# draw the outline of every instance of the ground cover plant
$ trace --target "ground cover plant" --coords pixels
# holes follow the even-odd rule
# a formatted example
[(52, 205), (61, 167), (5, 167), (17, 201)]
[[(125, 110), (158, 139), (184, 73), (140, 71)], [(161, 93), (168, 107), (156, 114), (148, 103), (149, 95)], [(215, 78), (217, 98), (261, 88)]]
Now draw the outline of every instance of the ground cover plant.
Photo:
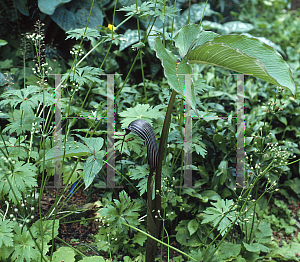
[[(261, 261), (299, 261), (300, 243), (298, 213), (290, 208), (291, 203), (299, 206), (299, 101), (299, 35), (295, 29), (299, 23), (299, 12), (287, 10), (289, 3), (278, 1), (248, 1), (241, 3), (217, 1), (200, 3), (177, 1), (124, 1), (118, 2), (73, 0), (59, 6), (57, 1), (38, 1), (38, 5), (29, 4), (30, 21), (37, 20), (34, 31), (22, 36), (22, 52), (16, 42), (19, 38), (7, 37), (6, 21), (2, 22), (0, 74), (1, 95), (0, 186), (0, 261)], [(75, 246), (76, 238), (65, 242), (58, 231), (66, 225), (80, 221), (81, 226), (88, 226), (91, 219), (97, 228), (91, 239)], [(244, 186), (236, 185), (237, 148), (240, 133), (242, 134), (245, 157)], [(44, 195), (54, 175), (60, 173), (62, 177), (63, 189), (57, 188), (53, 202), (44, 209)], [(52, 37), (64, 34), (63, 46), (70, 46), (70, 54), (63, 53), (61, 47), (45, 43), (54, 23), (58, 26)], [(68, 205), (84, 187), (88, 200), (95, 194), (97, 200), (80, 207)], [(243, 101), (244, 119), (236, 112), (241, 109), (238, 90), (241, 78), (234, 76), (233, 71), (245, 74)], [(26, 15), (25, 1), (16, 1), (14, 7), (7, 1), (2, 3), (4, 10)], [(21, 31), (20, 23), (11, 15), (9, 25)], [(109, 168), (113, 168), (115, 188), (109, 185)], [(192, 171), (192, 178), (187, 181), (186, 168)], [(114, 157), (110, 149), (112, 137), (114, 141)], [(38, 6), (41, 12), (39, 21), (35, 15)], [(237, 126), (238, 120), (245, 120), (245, 126)], [(108, 127), (113, 121), (115, 126), (114, 132)], [(113, 118), (108, 114), (114, 104)], [(192, 160), (187, 160), (187, 152), (191, 152)], [(108, 91), (112, 83), (114, 94)], [(116, 161), (112, 167), (110, 156)]]

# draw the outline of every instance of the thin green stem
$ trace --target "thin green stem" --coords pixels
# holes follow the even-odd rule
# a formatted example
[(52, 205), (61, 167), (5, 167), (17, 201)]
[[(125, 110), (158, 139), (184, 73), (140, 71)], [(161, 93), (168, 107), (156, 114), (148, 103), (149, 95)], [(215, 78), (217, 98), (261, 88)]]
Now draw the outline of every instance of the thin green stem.
[(76, 250), (73, 246), (66, 242), (62, 239), (56, 236), (55, 239), (62, 242), (63, 243), (70, 248), (71, 248), (76, 252), (84, 257), (86, 257), (86, 255), (81, 252), (77, 249)]
[(196, 259), (195, 259), (189, 255), (180, 250), (176, 248), (171, 246), (171, 245), (165, 243), (154, 237), (149, 234), (148, 234), (141, 230), (131, 225), (127, 224), (123, 222), (121, 222), (122, 224), (132, 228), (145, 235), (150, 238), (151, 238), (159, 243), (164, 245), (176, 251), (181, 254), (182, 254), (192, 260), (196, 261)]
[(205, 6), (203, 12), (201, 19), (199, 23), (199, 28), (201, 26), (203, 18), (205, 13), (206, 7), (208, 0), (206, 0)]
[[(190, 12), (191, 4), (191, 0), (189, 0), (189, 4), (188, 13), (188, 20), (187, 24), (191, 23), (190, 22)], [(204, 8), (204, 10), (205, 10), (205, 9)]]
[[(173, 106), (177, 92), (173, 90), (170, 98), (169, 103), (166, 114), (160, 140), (159, 149), (159, 153), (158, 164), (156, 169), (155, 184), (155, 216), (159, 217), (157, 211), (162, 209), (161, 208), (161, 179), (162, 165), (165, 147), (168, 136), (171, 117), (171, 114), (173, 110)], [(160, 220), (156, 218), (155, 221), (158, 232), (160, 232)]]
[[(174, 14), (172, 21), (171, 37), (172, 40), (173, 38), (174, 26), (175, 20), (175, 16)], [(174, 2), (174, 8), (176, 8), (176, 0)]]

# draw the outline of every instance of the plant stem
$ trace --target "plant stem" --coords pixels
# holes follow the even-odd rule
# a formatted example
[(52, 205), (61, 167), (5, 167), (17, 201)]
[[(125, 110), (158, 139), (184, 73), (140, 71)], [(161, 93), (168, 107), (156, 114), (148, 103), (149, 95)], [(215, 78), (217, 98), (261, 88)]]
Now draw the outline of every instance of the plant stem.
[[(153, 218), (152, 211), (153, 211), (152, 206), (152, 198), (153, 186), (151, 186), (152, 177), (153, 177), (154, 168), (150, 168), (150, 172), (148, 177), (147, 186), (147, 233), (153, 236), (153, 237), (158, 238), (158, 234), (159, 232), (156, 227), (155, 222)], [(146, 261), (149, 262), (154, 262), (155, 260), (157, 249), (157, 243), (154, 238), (147, 237), (146, 252)]]
[(159, 217), (157, 211), (162, 209), (161, 208), (161, 180), (162, 164), (164, 153), (166, 143), (168, 136), (171, 117), (172, 109), (173, 111), (173, 106), (177, 92), (173, 90), (170, 98), (169, 103), (166, 114), (162, 131), (159, 147), (159, 153), (158, 164), (156, 169), (155, 184), (155, 210), (154, 217), (157, 216), (155, 219), (156, 229), (157, 227), (157, 232), (160, 232), (160, 226), (161, 222), (158, 218)]
[(129, 224), (127, 224), (123, 222), (121, 222), (122, 224), (132, 228), (141, 233), (147, 236), (148, 237), (153, 239), (159, 243), (168, 247), (187, 257), (191, 260), (192, 260), (196, 261), (197, 260), (186, 253), (170, 245), (163, 242), (158, 239), (155, 238), (149, 234), (148, 234), (141, 230)]

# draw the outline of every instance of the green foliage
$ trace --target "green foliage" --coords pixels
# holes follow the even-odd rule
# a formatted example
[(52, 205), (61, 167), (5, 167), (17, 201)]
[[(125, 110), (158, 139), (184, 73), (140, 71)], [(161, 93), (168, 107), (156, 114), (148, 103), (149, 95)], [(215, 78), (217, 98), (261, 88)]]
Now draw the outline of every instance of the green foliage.
[(93, 8), (91, 14), (90, 11), (91, 5), (90, 1), (86, 0), (78, 0), (76, 1), (72, 0), (71, 2), (64, 5), (59, 6), (51, 16), (51, 18), (59, 27), (65, 31), (68, 31), (72, 29), (81, 28), (85, 27), (88, 23), (90, 28), (95, 28), (103, 24), (103, 14), (100, 5), (96, 2), (94, 3)]
[(226, 243), (227, 242), (223, 243), (218, 251), (219, 256), (221, 257), (223, 261), (229, 261), (229, 259), (237, 258), (241, 250), (241, 246), (240, 244)]
[(204, 212), (206, 215), (202, 222), (203, 224), (212, 222), (212, 223), (214, 227), (218, 226), (217, 230), (218, 229), (223, 237), (226, 232), (228, 227), (231, 223), (235, 221), (235, 214), (232, 210), (234, 202), (231, 200), (225, 200), (225, 201), (222, 199), (214, 203), (211, 204), (215, 207), (211, 207), (207, 208)]
[(142, 195), (146, 192), (147, 184), (147, 180), (146, 178), (149, 173), (149, 167), (148, 169), (146, 165), (142, 165), (144, 166), (138, 166), (134, 168), (132, 168), (129, 172), (129, 177), (134, 180), (138, 180), (139, 181), (137, 185), (137, 187), (140, 193), (140, 195)]
[[(10, 246), (3, 246), (1, 250), (0, 256), (4, 259), (9, 257), (15, 261), (38, 261), (40, 258), (40, 254), (39, 250), (36, 246), (36, 242), (41, 249), (41, 239), (43, 236), (44, 245), (43, 254), (45, 255), (49, 248), (47, 244), (53, 237), (52, 232), (53, 220), (49, 220), (43, 223), (43, 234), (41, 234), (40, 227), (41, 222), (36, 222), (30, 229), (33, 235), (33, 239), (28, 229), (21, 224), (14, 222), (14, 225), (5, 223), (10, 227), (14, 229), (14, 233), (13, 238), (10, 239)], [(54, 236), (58, 235), (58, 221), (56, 221), (55, 224)]]
[(174, 18), (176, 12), (180, 11), (180, 9), (177, 9), (172, 6), (165, 6), (163, 2), (164, 1), (159, 1), (153, 2), (155, 1), (148, 1), (150, 2), (145, 2), (140, 5), (138, 9), (136, 8), (136, 4), (119, 9), (119, 11), (125, 11), (127, 12), (126, 16), (135, 15), (142, 16), (140, 17), (146, 16), (150, 16), (155, 18), (158, 17), (164, 24), (165, 20), (165, 16), (166, 17)]
[(23, 110), (26, 115), (32, 113), (32, 110), (37, 107), (39, 103), (43, 103), (44, 100), (46, 105), (54, 104), (54, 101), (53, 97), (50, 93), (46, 91), (42, 94), (41, 89), (40, 87), (30, 85), (23, 89), (19, 90), (11, 90), (4, 92), (1, 96), (4, 100), (0, 101), (0, 105), (9, 105), (15, 109), (18, 105), (21, 110)]
[[(43, 243), (48, 243), (54, 237), (58, 235), (59, 221), (60, 220), (54, 220), (56, 221), (50, 220), (48, 220), (43, 222), (39, 221), (35, 222), (31, 227), (31, 231), (33, 235), (36, 239), (38, 243), (39, 244), (41, 244), (43, 240), (45, 242)], [(53, 227), (54, 225), (54, 229)]]
[[(293, 94), (296, 94), (296, 89), (291, 72), (285, 61), (274, 50), (256, 39), (249, 38), (245, 36), (232, 35), (215, 37), (208, 42), (207, 39), (203, 40), (202, 35), (198, 36), (200, 29), (194, 25), (190, 25), (180, 30), (176, 39), (176, 46), (178, 47), (182, 57), (186, 58), (191, 63), (206, 63), (216, 65), (239, 72), (249, 74), (274, 84), (288, 88)], [(278, 67), (282, 70), (274, 70), (273, 64), (269, 62), (278, 63)], [(165, 70), (170, 70), (175, 65), (168, 65), (164, 65)], [(188, 53), (186, 50), (186, 42), (190, 43), (193, 40), (192, 44), (188, 48)], [(226, 59), (218, 58), (214, 56), (217, 53)], [(238, 57), (239, 61), (238, 65), (234, 63), (233, 59), (236, 59)]]
[(140, 45), (132, 45), (134, 44), (138, 42), (139, 42), (140, 39), (144, 37), (144, 33), (142, 31), (141, 34), (138, 30), (134, 30), (128, 29), (125, 33), (121, 39), (126, 41), (121, 41), (119, 48), (119, 51), (123, 51), (125, 49), (130, 46), (132, 46), (133, 50), (135, 48), (141, 47), (143, 43), (141, 42), (140, 41)]
[(66, 80), (69, 76), (73, 83), (75, 83), (81, 86), (85, 84), (95, 83), (95, 82), (99, 84), (101, 83), (99, 78), (97, 76), (103, 72), (103, 71), (93, 67), (86, 66), (81, 68), (76, 68), (76, 70), (71, 70), (69, 73), (69, 75), (65, 75), (62, 80)]
[[(200, 234), (195, 234), (191, 234), (189, 228), (190, 221), (188, 220), (183, 220), (181, 221), (180, 221), (176, 228), (177, 233), (176, 236), (177, 241), (182, 245), (187, 246), (195, 247), (199, 247), (202, 243), (201, 239), (199, 237)], [(201, 233), (200, 232), (200, 228), (196, 229)]]
[[(155, 44), (154, 48), (156, 52), (159, 59), (161, 59), (164, 70), (165, 76), (167, 77), (169, 85), (177, 92), (183, 96), (185, 96), (184, 82), (185, 78), (184, 74), (191, 74), (192, 72), (191, 66), (187, 64), (187, 60), (183, 59), (182, 61), (178, 60), (173, 53), (165, 49), (162, 44), (160, 38), (156, 38), (155, 40)], [(195, 97), (192, 96), (192, 98), (187, 97), (188, 101), (192, 100), (193, 109), (196, 110), (196, 104)], [(192, 94), (196, 94), (193, 86), (191, 86), (191, 90)]]
[(27, 230), (22, 230), (21, 228), (17, 228), (18, 226), (19, 225), (15, 225), (15, 229), (16, 233), (14, 240), (14, 246), (13, 250), (6, 250), (9, 252), (13, 251), (11, 257), (12, 260), (17, 261), (24, 261), (24, 260), (28, 261), (37, 260), (39, 254), (38, 250), (34, 247), (36, 245), (35, 244)]
[[(58, 250), (53, 253), (53, 260), (51, 261), (60, 261), (63, 256), (64, 259), (68, 259), (68, 261), (75, 261), (75, 251), (72, 249), (68, 247), (60, 247)], [(100, 259), (99, 261), (101, 261)]]
[(127, 192), (123, 191), (119, 193), (120, 202), (119, 200), (115, 200), (113, 205), (108, 205), (100, 211), (100, 215), (103, 216), (107, 216), (109, 219), (109, 223), (112, 228), (118, 228), (119, 230), (123, 227), (122, 226), (121, 222), (125, 222), (127, 221), (131, 224), (135, 226), (140, 224), (137, 218), (138, 217), (138, 213), (136, 212), (140, 210), (140, 205), (137, 203), (132, 203), (130, 197), (125, 193)]
[[(233, 2), (215, 1), (211, 4), (195, 3), (188, 7), (184, 1), (146, 1), (118, 0), (117, 7), (121, 12), (116, 12), (114, 2), (96, 0), (90, 16), (91, 2), (85, 0), (61, 1), (39, 1), (40, 10), (50, 16), (67, 34), (67, 38), (48, 30), (47, 36), (55, 40), (52, 46), (47, 42), (45, 54), (41, 24), (23, 39), (22, 51), (19, 46), (21, 37), (10, 32), (28, 31), (13, 14), (19, 13), (5, 2), (1, 4), (0, 77), (0, 108), (1, 128), (0, 151), (0, 261), (145, 261), (147, 206), (145, 196), (149, 171), (145, 142), (134, 134), (127, 135), (121, 151), (124, 130), (133, 120), (143, 119), (152, 124), (157, 140), (164, 145), (162, 154), (161, 190), (155, 191), (155, 182), (153, 178), (152, 200), (160, 194), (161, 207), (155, 218), (161, 221), (162, 233), (157, 240), (163, 240), (168, 254), (175, 236), (181, 256), (167, 258), (174, 261), (184, 261), (186, 255), (192, 261), (298, 261), (299, 239), (294, 236), (297, 229), (297, 218), (288, 205), (299, 201), (299, 156), (300, 116), (299, 101), (291, 95), (299, 94), (299, 54), (298, 13), (289, 11), (287, 3), (280, 1), (253, 1), (237, 4)], [(79, 246), (61, 247), (64, 243), (58, 236), (61, 225), (71, 216), (64, 208), (71, 197), (66, 188), (60, 190), (48, 210), (44, 209), (42, 200), (48, 181), (60, 169), (64, 186), (83, 179), (89, 200), (91, 192), (100, 197), (103, 204), (95, 214), (100, 226), (86, 258)], [(251, 74), (245, 77), (244, 89), (245, 135), (245, 188), (236, 188), (236, 120), (237, 83), (229, 70)], [(98, 188), (106, 185), (107, 84), (103, 73), (114, 73), (115, 147), (115, 181), (125, 190)], [(192, 105), (192, 146), (186, 148), (186, 103)], [(191, 153), (192, 187), (181, 188), (186, 182), (185, 153), (188, 149)], [(55, 73), (62, 73), (61, 104), (57, 103), (57, 84), (49, 73), (52, 66)], [(90, 224), (77, 207), (74, 211), (83, 228)], [(66, 50), (71, 43), (70, 54), (64, 50), (55, 51), (57, 39), (61, 39)], [(19, 0), (15, 4), (22, 14), (27, 12), (25, 1)], [(289, 243), (278, 237), (289, 237)], [(186, 88), (191, 79), (191, 92)], [(62, 130), (56, 129), (61, 120)], [(242, 35), (227, 34), (250, 32)], [(30, 21), (22, 15), (22, 21)], [(46, 20), (46, 28), (52, 28)], [(162, 135), (163, 126), (167, 136)], [(161, 174), (156, 171), (155, 179)]]
[(3, 46), (7, 44), (7, 41), (0, 39), (0, 46)]
[(43, 0), (39, 0), (39, 7), (42, 12), (48, 15), (52, 15), (57, 7), (62, 4), (70, 2), (72, 0), (64, 0), (60, 1), (56, 0), (48, 1)]
[(285, 232), (286, 235), (291, 235), (296, 229), (293, 222), (292, 218), (292, 214), (291, 210), (288, 209), (286, 204), (282, 201), (275, 199), (274, 202), (275, 206), (271, 208), (270, 212), (269, 216), (267, 215), (269, 212), (265, 212), (267, 213), (263, 216), (271, 223), (273, 229), (276, 231), (280, 231)]
[[(114, 198), (114, 203), (108, 201), (105, 208), (100, 209), (99, 213), (101, 221), (103, 225), (100, 229), (97, 235), (95, 236), (98, 248), (106, 252), (111, 251), (109, 252), (116, 253), (121, 248), (128, 251), (132, 254), (136, 255), (141, 251), (140, 247), (142, 246), (146, 239), (145, 235), (138, 233), (134, 235), (133, 240), (134, 245), (130, 244), (130, 239), (128, 233), (128, 228), (123, 226), (122, 223), (127, 223), (131, 225), (140, 225), (140, 221), (138, 220), (139, 212), (141, 208), (141, 204), (137, 202), (133, 202), (124, 190), (119, 193), (120, 201)], [(131, 249), (132, 245), (136, 247), (136, 250)]]
[(0, 249), (2, 245), (4, 245), (8, 247), (13, 246), (13, 235), (12, 231), (13, 231), (14, 224), (12, 221), (6, 220), (1, 220), (0, 223), (0, 230), (1, 234), (0, 243)]
[(148, 121), (151, 125), (154, 119), (159, 117), (164, 116), (164, 112), (160, 111), (160, 109), (167, 107), (163, 105), (158, 105), (154, 107), (151, 107), (147, 104), (139, 104), (132, 108), (129, 108), (125, 111), (120, 113), (120, 116), (124, 118), (121, 120), (123, 129), (127, 127), (134, 120), (138, 119), (142, 119)]
[[(22, 161), (15, 161), (9, 158), (7, 162), (1, 162), (1, 167), (3, 171), (1, 172), (0, 177), (0, 182), (1, 196), (3, 197), (8, 194), (8, 199), (16, 203), (22, 199), (22, 195), (30, 190), (35, 187), (37, 187), (37, 183), (36, 174), (37, 168), (33, 164), (29, 163), (25, 163)], [(8, 164), (14, 164), (13, 170), (8, 167)]]
[(89, 28), (80, 28), (72, 30), (70, 30), (66, 32), (68, 35), (66, 39), (71, 39), (75, 38), (77, 40), (85, 39), (86, 38), (88, 40), (92, 40), (96, 38), (96, 39), (100, 37), (98, 31), (98, 30), (91, 28), (87, 27)]
[(19, 110), (15, 110), (12, 114), (10, 112), (9, 115), (8, 121), (12, 123), (6, 127), (3, 131), (4, 132), (8, 132), (12, 133), (16, 132), (18, 136), (19, 135), (23, 134), (27, 131), (31, 131), (34, 130), (34, 126), (41, 123), (42, 122), (42, 118), (33, 116), (25, 116), (25, 115), (24, 111)]

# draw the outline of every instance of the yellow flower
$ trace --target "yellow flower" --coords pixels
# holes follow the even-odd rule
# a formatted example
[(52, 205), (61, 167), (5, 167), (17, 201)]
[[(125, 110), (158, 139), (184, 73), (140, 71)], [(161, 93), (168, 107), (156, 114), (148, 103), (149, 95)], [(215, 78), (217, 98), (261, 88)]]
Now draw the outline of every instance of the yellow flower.
[(111, 24), (108, 24), (108, 29), (113, 30), (111, 31), (115, 31), (116, 27)]

